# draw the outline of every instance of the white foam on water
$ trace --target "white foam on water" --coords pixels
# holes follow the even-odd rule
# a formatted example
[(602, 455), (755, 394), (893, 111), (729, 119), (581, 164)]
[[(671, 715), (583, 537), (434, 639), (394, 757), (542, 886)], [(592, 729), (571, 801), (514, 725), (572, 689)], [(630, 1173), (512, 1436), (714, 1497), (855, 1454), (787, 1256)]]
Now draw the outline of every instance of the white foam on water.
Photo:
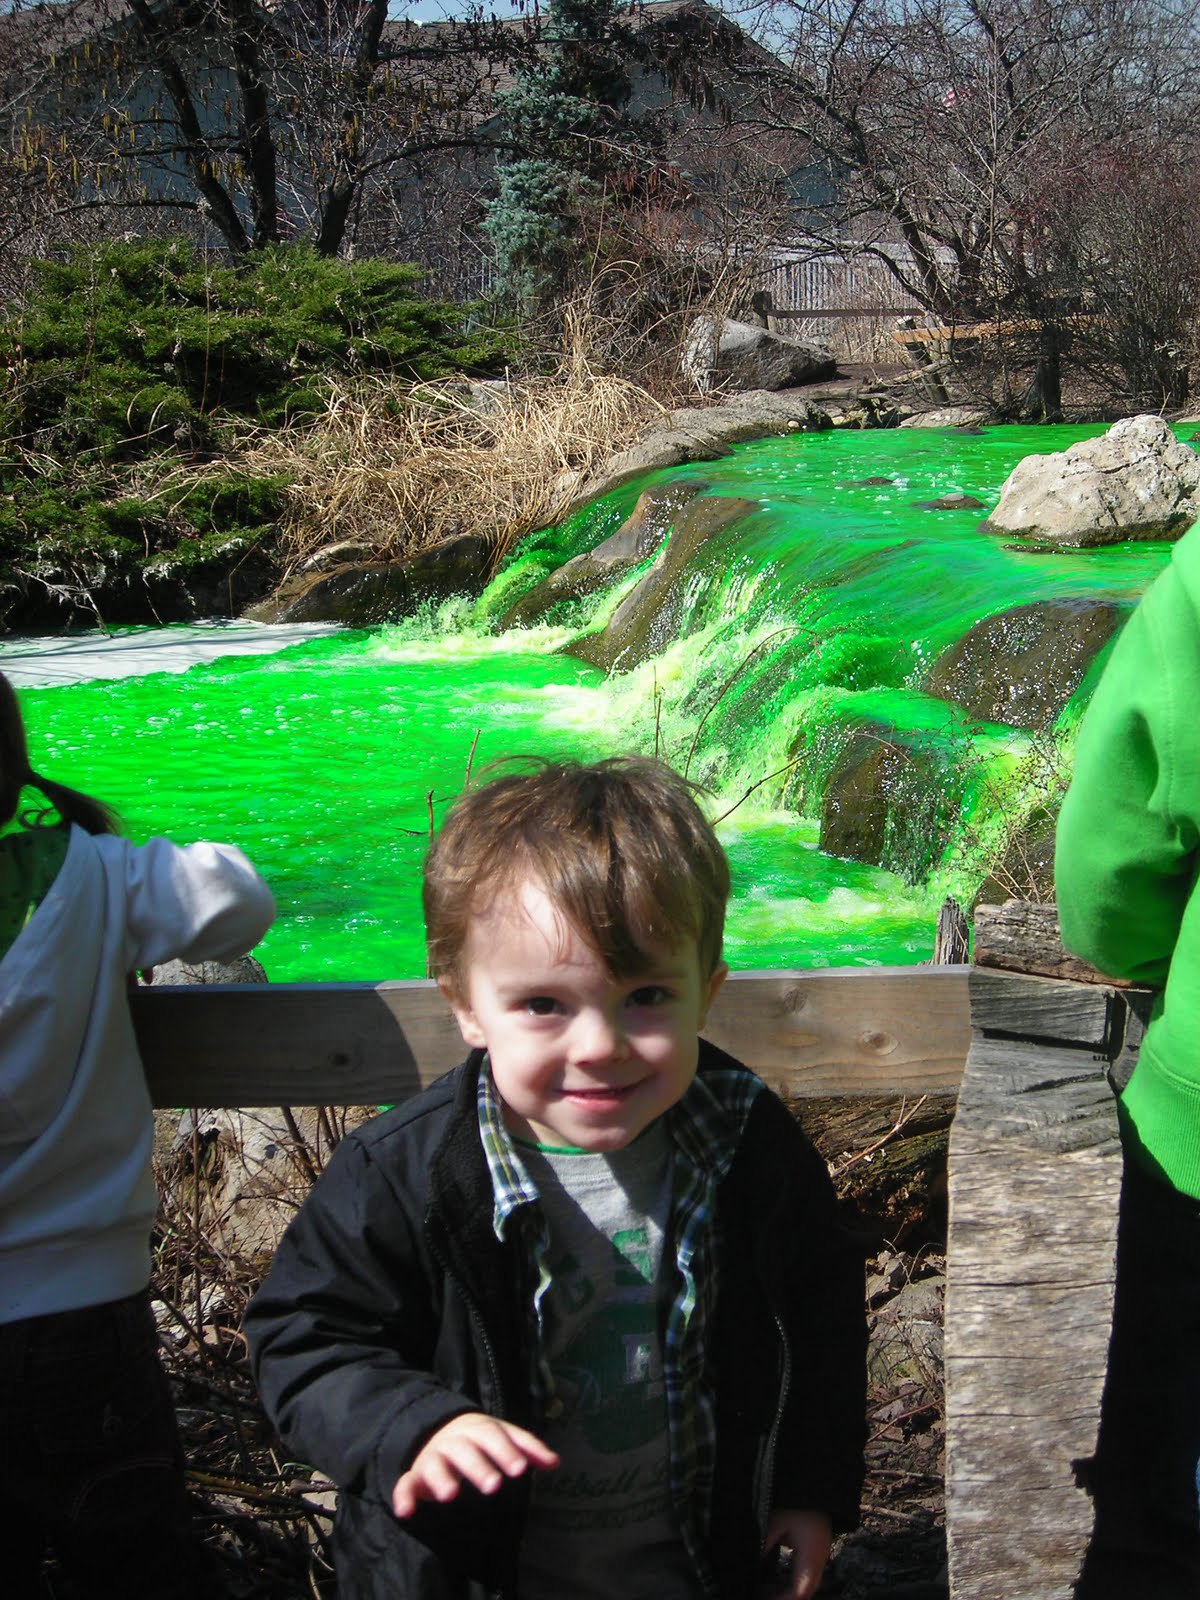
[(64, 636), (16, 637), (0, 643), (0, 669), (17, 688), (60, 686), (103, 679), (115, 680), (161, 672), (181, 673), (198, 664), (209, 663), (226, 656), (269, 654), (342, 630), (338, 623), (266, 624), (243, 621), (216, 621), (195, 624)]

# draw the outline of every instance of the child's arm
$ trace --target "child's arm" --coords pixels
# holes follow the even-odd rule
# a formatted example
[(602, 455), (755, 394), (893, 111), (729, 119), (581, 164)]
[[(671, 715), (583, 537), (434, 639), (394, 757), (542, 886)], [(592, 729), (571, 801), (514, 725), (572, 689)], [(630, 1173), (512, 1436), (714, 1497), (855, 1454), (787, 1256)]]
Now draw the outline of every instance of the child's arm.
[(456, 1417), (437, 1431), (421, 1449), (410, 1468), (399, 1478), (392, 1493), (392, 1508), (398, 1519), (412, 1515), (423, 1500), (445, 1503), (455, 1498), (466, 1481), (485, 1494), (495, 1494), (506, 1477), (518, 1477), (530, 1466), (544, 1470), (558, 1466), (559, 1456), (529, 1431), (482, 1412), (466, 1412)]
[(1195, 684), (1200, 681), (1200, 633), (1183, 584), (1169, 570), (1150, 590), (1120, 636), (1085, 715), (1076, 746), (1074, 776), (1059, 818), (1056, 846), (1056, 888), (1064, 944), (1106, 973), (1155, 985), (1164, 983), (1195, 877)]
[[(443, 1314), (441, 1268), (429, 1256), (421, 1220), (427, 1203), (421, 1182), (431, 1155), (417, 1132), (411, 1142), (402, 1132), (396, 1154), (384, 1157), (353, 1133), (342, 1141), (281, 1243), (266, 1279), (249, 1306), (243, 1323), (262, 1400), (292, 1456), (318, 1466), (345, 1491), (392, 1508), (414, 1516), (424, 1502), (457, 1499), (460, 1485), (476, 1479), (447, 1460), (446, 1447), (467, 1419), (480, 1417), (480, 1400), (453, 1387), (433, 1370)], [(549, 1453), (529, 1444), (527, 1460), (542, 1466)], [(438, 1537), (455, 1538), (452, 1518)], [(515, 1431), (505, 1423), (496, 1425), (511, 1439)], [(447, 1475), (459, 1474), (451, 1493)], [(427, 1520), (420, 1536), (426, 1540), (431, 1526)]]
[(768, 1552), (782, 1546), (792, 1552), (787, 1587), (781, 1592), (794, 1600), (807, 1600), (815, 1593), (828, 1560), (832, 1543), (832, 1526), (830, 1518), (825, 1512), (778, 1508), (772, 1512), (768, 1522), (766, 1544)]
[(128, 969), (145, 969), (173, 957), (191, 962), (230, 959), (252, 949), (272, 923), (276, 909), (270, 890), (241, 851), (234, 846), (203, 843), (180, 847), (156, 837), (140, 848), (117, 836), (98, 836), (94, 842), (103, 854), (113, 891), (124, 893), (124, 921), (129, 942)]

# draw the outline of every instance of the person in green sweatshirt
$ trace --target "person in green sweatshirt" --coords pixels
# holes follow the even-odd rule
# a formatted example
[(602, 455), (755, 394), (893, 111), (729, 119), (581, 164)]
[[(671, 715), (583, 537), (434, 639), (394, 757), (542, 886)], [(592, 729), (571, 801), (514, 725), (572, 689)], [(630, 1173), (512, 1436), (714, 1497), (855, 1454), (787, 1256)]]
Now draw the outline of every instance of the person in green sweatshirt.
[(1119, 637), (1080, 729), (1074, 776), (1059, 819), (1056, 856), (1057, 898), (1064, 945), (1107, 974), (1155, 989), (1151, 1018), (1135, 1072), (1118, 1100), (1124, 1165), (1118, 1237), (1116, 1301), (1098, 1448), (1088, 1474), (1096, 1511), (1095, 1533), (1076, 1593), (1078, 1600), (1137, 1595), (1142, 1600), (1195, 1600), (1200, 1590), (1200, 1044), (1200, 533), (1199, 523), (1180, 542)]

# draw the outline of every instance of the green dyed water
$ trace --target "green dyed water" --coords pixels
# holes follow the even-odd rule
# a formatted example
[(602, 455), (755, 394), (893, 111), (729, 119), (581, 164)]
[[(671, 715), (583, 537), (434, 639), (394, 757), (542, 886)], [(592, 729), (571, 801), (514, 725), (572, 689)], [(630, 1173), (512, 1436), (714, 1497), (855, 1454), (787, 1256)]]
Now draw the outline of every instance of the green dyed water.
[[(738, 447), (728, 460), (679, 468), (634, 483), (524, 546), (479, 603), (458, 602), (399, 626), (325, 636), (269, 656), (230, 656), (187, 670), (21, 691), (32, 739), (43, 769), (117, 803), (133, 836), (217, 837), (241, 842), (273, 884), (282, 913), (260, 953), (275, 981), (375, 979), (423, 974), (418, 875), (429, 821), (461, 787), (476, 735), (475, 765), (509, 754), (588, 755), (659, 749), (710, 785), (736, 880), (727, 952), (735, 968), (925, 960), (941, 893), (979, 875), (980, 841), (951, 850), (915, 888), (893, 873), (823, 855), (817, 848), (819, 794), (844, 731), (864, 721), (919, 737), (957, 774), (954, 803), (986, 835), (996, 791), (1018, 792), (1030, 765), (1031, 738), (1019, 730), (978, 724), (918, 688), (927, 665), (982, 617), (1035, 600), (1086, 595), (1132, 603), (1167, 559), (1168, 546), (1123, 544), (1102, 551), (1031, 555), (977, 534), (980, 511), (928, 511), (916, 503), (963, 492), (993, 505), (1005, 475), (1023, 454), (1060, 448), (1096, 430), (994, 428), (977, 437), (914, 430), (797, 436)], [(641, 664), (607, 678), (561, 649), (602, 626), (636, 578), (582, 601), (560, 602), (537, 627), (493, 631), (513, 601), (563, 561), (612, 533), (651, 483), (700, 479), (706, 493), (747, 497), (759, 509), (705, 545), (679, 578), (665, 635)]]

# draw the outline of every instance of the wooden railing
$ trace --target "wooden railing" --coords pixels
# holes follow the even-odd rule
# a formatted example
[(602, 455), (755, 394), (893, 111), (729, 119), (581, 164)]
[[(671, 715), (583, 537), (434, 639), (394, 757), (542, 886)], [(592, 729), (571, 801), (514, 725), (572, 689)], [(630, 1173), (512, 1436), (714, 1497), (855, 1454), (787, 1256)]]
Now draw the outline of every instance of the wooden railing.
[[(1075, 1463), (1094, 1451), (1110, 1324), (1120, 1161), (1114, 1105), (1105, 1072), (1140, 1033), (1123, 995), (1113, 988), (952, 966), (733, 974), (718, 997), (704, 1032), (790, 1096), (954, 1095), (960, 1097), (949, 1144), (950, 1220), (945, 1338), (947, 1431), (946, 1513), (952, 1600), (1068, 1600), (1091, 1532), (1091, 1505), (1078, 1485)], [(431, 982), (141, 989), (131, 999), (154, 1100), (158, 1106), (367, 1105), (400, 1101), (454, 1065), (465, 1053), (450, 1014)]]
[[(132, 996), (133, 1014), (155, 1105), (165, 1107), (392, 1103), (407, 1097), (455, 1065), (465, 1052), (449, 1010), (430, 981), (373, 984), (249, 985), (139, 988)], [(741, 1059), (769, 1083), (801, 1096), (956, 1093), (969, 1043), (967, 967), (842, 969), (733, 974), (719, 993), (705, 1035)]]

